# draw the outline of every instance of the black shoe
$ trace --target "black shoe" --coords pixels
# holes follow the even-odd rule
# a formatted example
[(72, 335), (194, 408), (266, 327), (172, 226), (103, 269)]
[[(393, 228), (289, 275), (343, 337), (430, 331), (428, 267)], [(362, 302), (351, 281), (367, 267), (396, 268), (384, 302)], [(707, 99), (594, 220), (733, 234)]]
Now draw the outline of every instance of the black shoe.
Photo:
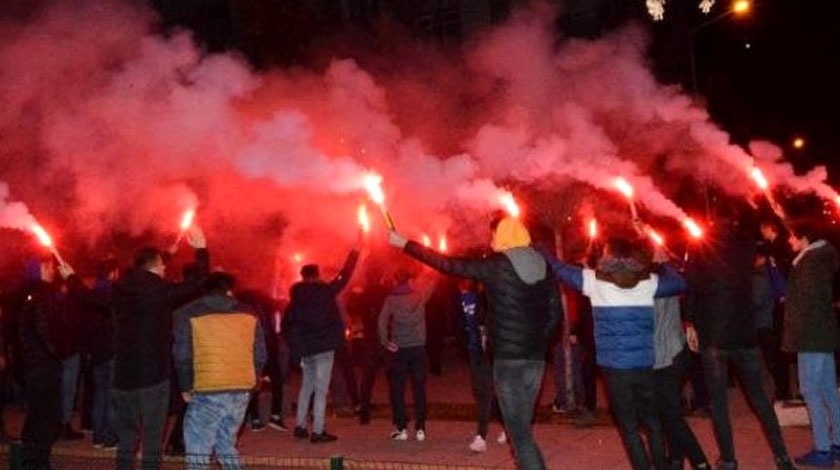
[(293, 437), (297, 439), (306, 439), (310, 437), (310, 436), (309, 432), (304, 428), (295, 426), (293, 433)]
[(62, 440), (79, 440), (84, 439), (85, 435), (81, 432), (75, 430), (70, 423), (66, 423), (62, 428), (60, 436)]
[(310, 443), (325, 443), (332, 442), (337, 440), (337, 436), (329, 434), (325, 431), (321, 433), (313, 433), (310, 438)]

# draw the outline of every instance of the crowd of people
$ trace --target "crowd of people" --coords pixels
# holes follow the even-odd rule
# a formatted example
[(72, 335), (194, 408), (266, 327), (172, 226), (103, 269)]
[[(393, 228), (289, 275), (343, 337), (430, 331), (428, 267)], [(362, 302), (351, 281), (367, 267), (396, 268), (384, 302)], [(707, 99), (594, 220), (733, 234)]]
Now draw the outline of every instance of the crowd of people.
[[(20, 382), (26, 413), (21, 435), (24, 469), (48, 469), (55, 440), (85, 438), (71, 423), (76, 401), (81, 402), (82, 426), (91, 428), (95, 448), (116, 449), (116, 468), (133, 469), (140, 448), (141, 468), (159, 468), (165, 451), (185, 454), (188, 468), (207, 468), (212, 455), (226, 468), (240, 468), (236, 439), (243, 426), (262, 431), (259, 394), (264, 382), (270, 382), (271, 404), (268, 426), (317, 445), (339, 439), (327, 430), (327, 403), (344, 400), (363, 426), (372, 421), (372, 388), (381, 369), (387, 372), (393, 441), (426, 440), (426, 375), (440, 370), (439, 350), (428, 331), (440, 272), (461, 279), (446, 300), (455, 310), (453, 321), (467, 362), (478, 427), (468, 449), (485, 452), (491, 419), (503, 427), (496, 441), (509, 444), (519, 470), (547, 468), (531, 430), (543, 376), (553, 376), (557, 393), (552, 408), (555, 413), (575, 413), (577, 426), (592, 425), (596, 409), (596, 375), (603, 379), (611, 412), (633, 470), (684, 469), (738, 469), (727, 402), (732, 364), (773, 453), (775, 468), (789, 470), (797, 464), (830, 467), (840, 458), (840, 409), (834, 352), (840, 343), (834, 307), (834, 281), (840, 260), (818, 225), (806, 220), (788, 226), (789, 234), (772, 220), (756, 227), (735, 208), (721, 207), (704, 240), (678, 259), (647, 239), (639, 222), (598, 244), (560, 258), (533, 240), (523, 221), (506, 215), (492, 219), (488, 249), (473, 257), (452, 257), (389, 231), (394, 267), (386, 277), (381, 269), (362, 269), (365, 275), (353, 275), (366, 262), (361, 235), (334, 279), (323, 279), (319, 264), (305, 264), (284, 301), (239, 286), (233, 274), (212, 270), (204, 233), (195, 225), (185, 234), (196, 255), (178, 277), (166, 275), (168, 252), (152, 248), (139, 249), (130, 268), (121, 269), (115, 259), (104, 259), (94, 278), (83, 278), (68, 263), (38, 255), (26, 264), (26, 283), (17, 293), (4, 292), (0, 369), (5, 383)], [(794, 399), (789, 371), (795, 356), (800, 394), (810, 414), (814, 448), (791, 459), (772, 402)], [(719, 456), (713, 465), (684, 417), (686, 382), (693, 384), (692, 408), (709, 413)], [(297, 368), (301, 375), (293, 426), (286, 427), (289, 373)], [(766, 394), (762, 376), (765, 365), (772, 372), (774, 396)], [(413, 394), (413, 416), (409, 416), (404, 397), (407, 382)], [(333, 370), (345, 385), (341, 394), (334, 389)]]

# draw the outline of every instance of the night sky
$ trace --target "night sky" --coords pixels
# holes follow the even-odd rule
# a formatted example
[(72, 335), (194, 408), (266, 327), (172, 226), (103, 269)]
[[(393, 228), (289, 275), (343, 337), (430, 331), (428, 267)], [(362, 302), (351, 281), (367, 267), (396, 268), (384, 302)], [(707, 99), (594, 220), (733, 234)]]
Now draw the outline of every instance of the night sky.
[[(695, 0), (677, 0), (667, 3), (665, 21), (655, 23), (647, 15), (643, 0), (569, 0), (566, 5), (567, 15), (558, 19), (558, 33), (594, 39), (629, 21), (641, 22), (651, 29), (653, 37), (650, 54), (653, 68), (664, 83), (678, 83), (690, 91), (692, 87), (689, 36), (693, 36), (696, 57), (697, 99), (705, 102), (714, 119), (741, 145), (755, 139), (767, 139), (786, 149), (786, 156), (800, 172), (821, 163), (829, 165), (831, 182), (840, 184), (840, 163), (836, 157), (840, 150), (837, 111), (840, 107), (840, 72), (831, 64), (840, 57), (840, 28), (836, 25), (840, 12), (840, 2), (830, 1), (755, 0), (746, 16), (730, 15), (696, 30), (691, 30), (726, 11), (730, 3), (718, 0), (709, 16), (701, 14)], [(410, 23), (417, 8), (399, 0), (347, 3), (374, 5), (373, 11), (361, 11), (356, 18), (341, 18), (337, 8), (328, 2), (286, 1), (282, 2), (219, 0), (197, 2), (164, 0), (154, 0), (154, 4), (169, 25), (182, 24), (196, 31), (205, 46), (213, 50), (236, 48), (243, 49), (257, 67), (305, 63), (314, 48), (329, 41), (328, 37), (353, 31), (376, 38), (376, 16), (390, 16), (405, 24)], [(417, 40), (453, 43), (464, 36), (458, 31), (436, 31), (431, 39), (428, 32), (414, 33)], [(490, 3), (495, 20), (503, 18), (516, 2), (495, 0)], [(794, 149), (791, 142), (797, 137), (804, 138), (806, 145), (801, 149)], [(258, 37), (246, 33), (253, 30), (274, 31)], [(231, 5), (241, 14), (231, 13)]]

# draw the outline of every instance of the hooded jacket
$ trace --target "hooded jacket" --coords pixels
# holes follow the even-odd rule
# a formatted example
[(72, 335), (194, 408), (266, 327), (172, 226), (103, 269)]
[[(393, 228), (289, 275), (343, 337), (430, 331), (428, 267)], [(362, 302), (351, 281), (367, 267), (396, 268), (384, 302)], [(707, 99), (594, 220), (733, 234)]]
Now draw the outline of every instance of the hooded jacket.
[(809, 246), (806, 252), (796, 259), (791, 269), (787, 296), (785, 306), (784, 326), (782, 348), (788, 352), (831, 352), (839, 346), (837, 318), (833, 306), (833, 279), (838, 267), (838, 254), (833, 246), (823, 241), (817, 241)]
[(499, 250), (483, 258), (474, 259), (450, 257), (439, 253), (414, 242), (408, 242), (404, 248), (406, 253), (425, 264), (444, 273), (474, 279), (484, 284), (488, 301), (488, 329), (494, 359), (512, 359), (545, 360), (547, 347), (559, 324), (562, 313), (556, 283), (548, 268), (546, 261), (531, 247), (527, 231), (521, 223), (513, 219), (503, 219), (496, 230), (492, 246)]
[(675, 296), (685, 291), (685, 281), (671, 266), (663, 265), (660, 274), (651, 274), (646, 270), (623, 269), (621, 264), (630, 264), (632, 260), (615, 262), (616, 268), (606, 272), (583, 268), (563, 262), (544, 253), (558, 279), (587, 296), (592, 304), (596, 353), (596, 361), (599, 366), (621, 369), (653, 367), (655, 362), (654, 331), (655, 325), (654, 298)]
[(407, 284), (400, 284), (394, 288), (385, 300), (378, 321), (378, 334), (381, 344), (386, 347), (389, 341), (402, 348), (425, 346), (426, 342), (426, 329), (425, 306), (432, 292), (432, 286), (429, 285), (419, 289), (414, 289)]
[(355, 268), (360, 253), (356, 250), (351, 250), (340, 273), (331, 282), (315, 281), (305, 281), (294, 284), (290, 291), (290, 301), (282, 320), (282, 333), (288, 344), (294, 362), (304, 357), (337, 349), (344, 341), (344, 323), (336, 299), (349, 282)]

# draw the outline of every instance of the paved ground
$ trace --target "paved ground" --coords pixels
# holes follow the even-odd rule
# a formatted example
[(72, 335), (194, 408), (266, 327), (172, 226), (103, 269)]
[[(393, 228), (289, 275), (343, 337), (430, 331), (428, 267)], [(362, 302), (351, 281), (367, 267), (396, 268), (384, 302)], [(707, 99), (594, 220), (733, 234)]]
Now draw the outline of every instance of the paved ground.
[[(240, 441), (241, 450), (250, 460), (249, 468), (271, 467), (308, 469), (330, 468), (329, 457), (344, 456), (344, 468), (409, 469), (512, 469), (513, 465), (508, 445), (495, 443), (495, 439), (501, 427), (492, 423), (487, 453), (473, 454), (467, 448), (475, 430), (474, 423), (464, 420), (471, 412), (471, 396), (465, 367), (455, 356), (449, 358), (441, 377), (430, 377), (427, 389), (431, 404), (426, 441), (391, 442), (388, 437), (391, 430), (384, 379), (375, 388), (375, 402), (379, 404), (372, 423), (361, 427), (354, 418), (333, 415), (327, 419), (327, 429), (340, 437), (335, 443), (317, 445), (296, 441), (288, 434), (268, 428), (258, 433), (245, 428)], [(550, 378), (544, 386), (535, 434), (551, 469), (587, 470), (592, 469), (615, 470), (630, 468), (616, 432), (604, 408), (599, 411), (599, 424), (589, 429), (577, 429), (565, 418), (550, 413), (550, 404), (554, 391)], [(757, 422), (749, 410), (739, 389), (732, 389), (730, 394), (737, 453), (742, 470), (764, 470), (773, 468), (771, 454)], [(83, 441), (57, 443), (54, 453), (60, 457), (57, 468), (107, 468), (113, 454), (93, 450), (89, 438)], [(711, 460), (717, 457), (709, 419), (690, 417), (690, 423)], [(810, 449), (810, 433), (807, 428), (785, 427), (784, 434), (791, 453), (796, 455)], [(20, 410), (13, 408), (6, 412), (12, 433), (17, 433), (20, 422)], [(0, 459), (9, 458), (0, 452)], [(293, 382), (292, 390), (298, 390)], [(181, 467), (173, 463), (172, 468)]]

